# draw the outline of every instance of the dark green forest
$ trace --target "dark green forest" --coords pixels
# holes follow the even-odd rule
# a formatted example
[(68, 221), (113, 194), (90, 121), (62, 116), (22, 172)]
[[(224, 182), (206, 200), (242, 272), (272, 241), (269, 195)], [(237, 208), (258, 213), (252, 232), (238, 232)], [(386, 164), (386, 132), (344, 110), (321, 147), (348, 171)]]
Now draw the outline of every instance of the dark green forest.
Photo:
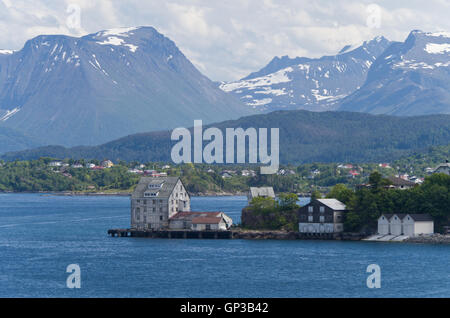
[[(430, 146), (447, 145), (450, 139), (450, 115), (435, 115), (411, 117), (399, 117), (347, 112), (310, 112), (302, 110), (298, 111), (279, 111), (267, 114), (244, 117), (237, 120), (224, 122), (211, 125), (220, 129), (224, 133), (226, 128), (280, 128), (280, 163), (285, 164), (299, 164), (317, 162), (323, 163), (342, 162), (352, 162), (356, 163), (392, 161), (425, 150)], [(42, 157), (84, 159), (99, 159), (108, 158), (115, 161), (124, 160), (128, 162), (134, 161), (147, 162), (171, 161), (170, 153), (173, 145), (177, 143), (170, 140), (171, 131), (163, 131), (131, 135), (99, 146), (66, 148), (58, 146), (50, 146), (18, 152), (4, 154), (2, 158), (7, 161), (38, 159)]]

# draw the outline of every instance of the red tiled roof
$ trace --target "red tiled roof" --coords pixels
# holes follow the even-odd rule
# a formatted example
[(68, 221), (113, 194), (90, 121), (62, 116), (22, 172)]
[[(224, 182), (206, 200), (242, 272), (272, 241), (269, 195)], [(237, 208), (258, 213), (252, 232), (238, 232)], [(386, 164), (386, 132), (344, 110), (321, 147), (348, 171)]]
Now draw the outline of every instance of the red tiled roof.
[(215, 218), (219, 217), (222, 212), (178, 212), (178, 213), (171, 217), (170, 219), (178, 219), (187, 218), (206, 217)]
[(192, 223), (195, 224), (217, 224), (221, 222), (222, 220), (222, 218), (218, 217), (195, 217), (197, 218), (193, 218)]

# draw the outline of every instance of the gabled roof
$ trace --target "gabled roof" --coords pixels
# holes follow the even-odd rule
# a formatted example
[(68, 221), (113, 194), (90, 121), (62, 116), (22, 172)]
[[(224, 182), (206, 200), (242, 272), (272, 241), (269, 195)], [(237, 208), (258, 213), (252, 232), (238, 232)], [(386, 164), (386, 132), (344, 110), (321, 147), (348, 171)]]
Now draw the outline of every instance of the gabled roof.
[(395, 214), (383, 214), (379, 217), (381, 218), (383, 215), (387, 220), (391, 220), (389, 219)]
[(450, 163), (448, 162), (444, 163), (443, 163), (437, 166), (434, 170), (435, 171), (436, 171), (441, 168), (450, 168)]
[(318, 199), (316, 200), (334, 210), (337, 211), (342, 211), (347, 210), (347, 208), (345, 204), (340, 201), (336, 199)]
[(391, 219), (395, 216), (396, 216), (401, 220), (403, 220), (404, 216), (405, 218), (407, 214), (401, 214), (395, 213), (397, 214), (392, 214), (391, 218), (389, 219)]
[(172, 220), (192, 220), (196, 218), (217, 218), (221, 219), (222, 215), (222, 212), (178, 212), (169, 219)]
[[(144, 197), (144, 193), (147, 192), (153, 193), (156, 192), (159, 194), (153, 198), (168, 198), (172, 192), (177, 183), (179, 179), (178, 177), (142, 177), (139, 182), (134, 191), (132, 195), (133, 198), (137, 198)], [(161, 188), (149, 188), (149, 185), (161, 185)]]
[(218, 224), (223, 220), (222, 217), (197, 217), (192, 219), (192, 223), (195, 224)]
[(408, 214), (414, 221), (418, 222), (429, 221), (433, 221), (433, 218), (428, 214)]
[(250, 187), (250, 194), (252, 198), (263, 196), (261, 197), (268, 197), (275, 198), (275, 194), (273, 188), (271, 187)]
[(415, 186), (415, 183), (398, 177), (388, 177), (388, 180), (393, 184), (391, 185), (398, 186)]

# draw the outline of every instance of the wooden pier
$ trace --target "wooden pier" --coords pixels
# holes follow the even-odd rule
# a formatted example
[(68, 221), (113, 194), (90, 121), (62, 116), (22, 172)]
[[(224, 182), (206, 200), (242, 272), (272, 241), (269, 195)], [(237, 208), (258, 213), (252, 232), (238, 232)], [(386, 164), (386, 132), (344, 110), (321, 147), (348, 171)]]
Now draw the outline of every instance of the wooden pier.
[(237, 239), (260, 240), (330, 240), (353, 241), (358, 241), (366, 236), (356, 233), (303, 233), (295, 232), (273, 231), (254, 231), (250, 230), (244, 231), (237, 229), (225, 231), (218, 231), (210, 230), (204, 231), (182, 230), (161, 230), (157, 231), (153, 230), (121, 229), (110, 229), (107, 234), (113, 237), (136, 237), (162, 239)]
[(204, 231), (182, 230), (161, 230), (157, 231), (147, 230), (125, 229), (110, 229), (107, 234), (113, 237), (131, 237), (152, 238), (175, 239), (233, 239), (232, 231)]

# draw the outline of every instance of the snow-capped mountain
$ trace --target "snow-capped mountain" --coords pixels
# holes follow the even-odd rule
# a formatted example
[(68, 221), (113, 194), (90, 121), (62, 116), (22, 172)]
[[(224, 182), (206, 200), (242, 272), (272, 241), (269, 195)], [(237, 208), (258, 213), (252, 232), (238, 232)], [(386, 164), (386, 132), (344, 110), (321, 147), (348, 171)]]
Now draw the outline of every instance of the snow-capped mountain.
[(134, 133), (169, 129), (179, 126), (191, 127), (194, 119), (202, 119), (206, 123), (236, 118), (251, 113), (238, 99), (218, 89), (216, 84), (200, 73), (183, 54), (172, 41), (150, 27), (125, 28), (103, 31), (77, 38), (59, 35), (42, 35), (28, 41), (20, 51), (0, 50), (0, 127), (9, 127), (40, 139), (48, 144), (76, 145), (80, 144), (93, 145)]
[(248, 106), (262, 111), (269, 111), (285, 109), (304, 109), (316, 111), (332, 110), (336, 108), (339, 101), (359, 88), (366, 79), (367, 73), (372, 64), (377, 58), (392, 43), (383, 37), (376, 37), (374, 40), (364, 42), (360, 47), (345, 46), (336, 56), (326, 56), (315, 59), (300, 57), (292, 59), (286, 56), (281, 58), (276, 57), (264, 68), (236, 82), (222, 83), (219, 87), (225, 91), (237, 96)]
[(377, 114), (389, 114), (406, 116), (439, 113), (450, 114), (450, 32), (444, 32), (428, 33), (420, 31), (412, 31), (405, 42), (394, 43), (378, 58), (369, 71), (366, 83), (357, 91), (343, 100), (340, 110), (365, 112)]

